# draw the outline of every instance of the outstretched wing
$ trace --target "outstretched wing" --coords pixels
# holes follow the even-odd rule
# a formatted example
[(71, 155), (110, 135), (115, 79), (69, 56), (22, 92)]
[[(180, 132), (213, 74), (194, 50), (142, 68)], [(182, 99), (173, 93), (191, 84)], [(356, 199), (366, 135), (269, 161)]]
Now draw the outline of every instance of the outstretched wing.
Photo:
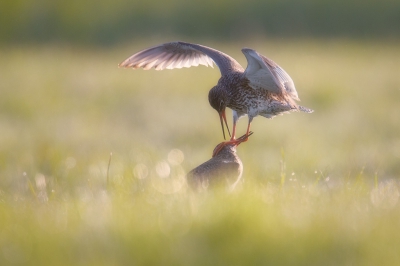
[(246, 57), (248, 65), (245, 71), (245, 74), (249, 81), (250, 86), (255, 89), (265, 89), (271, 92), (281, 95), (289, 95), (292, 99), (299, 100), (298, 95), (293, 82), (291, 78), (280, 66), (270, 59), (258, 53), (254, 50), (245, 47), (242, 51)]
[(142, 68), (146, 70), (153, 68), (157, 70), (170, 69), (203, 65), (213, 67), (214, 62), (219, 68), (222, 75), (233, 69), (244, 69), (233, 58), (217, 50), (201, 45), (182, 42), (170, 42), (141, 51), (131, 56), (118, 65), (121, 67), (138, 69), (136, 68)]

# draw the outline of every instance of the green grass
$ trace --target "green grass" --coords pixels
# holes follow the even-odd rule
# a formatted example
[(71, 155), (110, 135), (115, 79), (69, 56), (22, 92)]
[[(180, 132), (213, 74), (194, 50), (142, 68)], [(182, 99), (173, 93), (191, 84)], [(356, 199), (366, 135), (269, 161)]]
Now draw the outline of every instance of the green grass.
[[(223, 140), (217, 113), (208, 105), (207, 92), (219, 79), (219, 70), (202, 67), (162, 72), (118, 69), (117, 64), (134, 52), (159, 42), (155, 41), (104, 49), (93, 49), (49, 46), (25, 47), (3, 47), (0, 51), (0, 64), (0, 265), (397, 265), (400, 260), (400, 205), (399, 201), (400, 153), (400, 81), (398, 77), (400, 54), (397, 43), (364, 43), (352, 41), (254, 41), (250, 43), (203, 43), (229, 53), (245, 66), (245, 60), (239, 49), (244, 46), (252, 47), (279, 63), (294, 79), (302, 104), (315, 110), (313, 114), (294, 113), (270, 120), (256, 117), (251, 128), (255, 133), (248, 142), (239, 146), (238, 153), (244, 164), (244, 181), (233, 195), (218, 191), (195, 197), (186, 186), (184, 174), (209, 158), (215, 145)], [(246, 118), (239, 121), (238, 134), (245, 131), (247, 122)]]

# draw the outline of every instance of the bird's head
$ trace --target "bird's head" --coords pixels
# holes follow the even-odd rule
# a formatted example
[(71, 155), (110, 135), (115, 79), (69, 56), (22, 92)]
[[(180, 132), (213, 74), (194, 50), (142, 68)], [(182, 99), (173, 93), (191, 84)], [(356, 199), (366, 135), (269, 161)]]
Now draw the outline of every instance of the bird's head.
[(224, 138), (225, 140), (224, 123), (225, 123), (227, 129), (229, 134), (229, 136), (231, 136), (229, 128), (227, 123), (225, 109), (226, 111), (227, 102), (227, 98), (223, 90), (215, 86), (210, 91), (208, 96), (210, 105), (218, 112), (220, 119), (220, 121)]

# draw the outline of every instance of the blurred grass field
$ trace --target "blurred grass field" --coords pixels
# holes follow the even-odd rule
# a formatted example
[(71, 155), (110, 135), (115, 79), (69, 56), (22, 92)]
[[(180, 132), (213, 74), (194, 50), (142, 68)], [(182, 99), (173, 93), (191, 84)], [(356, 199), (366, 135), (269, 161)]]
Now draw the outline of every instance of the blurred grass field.
[[(149, 40), (110, 48), (80, 48), (61, 45), (6, 47), (0, 48), (0, 76), (0, 265), (379, 265), (398, 265), (400, 261), (400, 205), (399, 201), (400, 153), (400, 65), (399, 42), (367, 42), (343, 40), (261, 40), (242, 43), (200, 42), (230, 54), (246, 67), (246, 61), (240, 50), (244, 46), (253, 48), (277, 62), (293, 77), (303, 105), (316, 110), (313, 114), (295, 113), (271, 119), (255, 118), (252, 124), (254, 134), (248, 142), (239, 146), (238, 153), (244, 164), (243, 183), (235, 193), (229, 194), (219, 191), (195, 197), (185, 185), (185, 173), (210, 158), (213, 147), (223, 140), (218, 115), (209, 105), (207, 97), (209, 89), (216, 84), (220, 74), (217, 69), (201, 67), (177, 70), (152, 71), (118, 69), (117, 64), (136, 51), (168, 40)], [(239, 121), (238, 134), (246, 131), (247, 117)]]

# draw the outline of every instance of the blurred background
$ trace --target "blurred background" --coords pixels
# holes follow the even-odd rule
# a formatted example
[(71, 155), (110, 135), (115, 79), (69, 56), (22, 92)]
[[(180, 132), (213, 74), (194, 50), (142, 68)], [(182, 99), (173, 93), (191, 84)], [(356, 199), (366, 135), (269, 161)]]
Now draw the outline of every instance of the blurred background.
[[(14, 0), (0, 3), (0, 265), (143, 265), (250, 265), (398, 265), (399, 238), (400, 115), (400, 1), (345, 0), (331, 1), (304, 0), (262, 1), (245, 0), (93, 1)], [(254, 119), (251, 128), (255, 133), (248, 142), (239, 146), (238, 153), (244, 164), (243, 182), (235, 195), (211, 193), (206, 197), (195, 198), (185, 185), (185, 173), (210, 158), (213, 148), (223, 140), (218, 115), (209, 105), (207, 95), (220, 77), (219, 71), (204, 66), (164, 71), (119, 69), (117, 64), (139, 50), (174, 40), (198, 43), (220, 50), (232, 56), (245, 67), (247, 63), (240, 48), (249, 47), (274, 60), (292, 76), (301, 100), (300, 104), (315, 110), (313, 114), (295, 113), (270, 119), (259, 117)], [(247, 117), (239, 121), (238, 136), (246, 131)]]
[(157, 1), (128, 1), (124, 0), (104, 1), (85, 0), (85, 1), (15, 0), (17, 1), (4, 1), (0, 4), (1, 20), (0, 39), (2, 43), (34, 42), (38, 43), (53, 42), (65, 42), (71, 44), (108, 45), (156, 36), (176, 36), (188, 38), (224, 40), (241, 40), (246, 37), (283, 38), (338, 38), (360, 38), (365, 39), (398, 38), (400, 34), (398, 28), (400, 21), (400, 2), (391, 0), (375, 1), (371, 0), (331, 1), (304, 0), (262, 1), (225, 0), (215, 1), (209, 0), (197, 1), (171, 0), (167, 2)]
[[(270, 120), (258, 118), (253, 122), (256, 146), (242, 145), (252, 151), (251, 161), (266, 169), (280, 172), (281, 149), (286, 151), (287, 158), (294, 158), (293, 167), (302, 169), (340, 171), (366, 171), (373, 175), (379, 170), (390, 176), (397, 176), (400, 170), (399, 157), (399, 127), (397, 122), (399, 87), (398, 74), (400, 7), (399, 1), (291, 1), (191, 1), (171, 0), (166, 3), (159, 1), (46, 1), (18, 1), (3, 1), (0, 5), (0, 45), (3, 63), (1, 67), (1, 116), (4, 164), (11, 157), (5, 147), (29, 147), (42, 142), (58, 152), (62, 142), (54, 146), (46, 143), (59, 132), (75, 138), (78, 146), (92, 145), (99, 149), (119, 150), (113, 145), (121, 145), (126, 149), (147, 140), (149, 145), (171, 149), (175, 146), (196, 151), (189, 156), (195, 161), (185, 167), (189, 168), (206, 155), (221, 140), (217, 115), (208, 104), (207, 97), (208, 91), (218, 80), (220, 72), (202, 67), (171, 71), (132, 71), (116, 68), (117, 64), (135, 52), (160, 43), (178, 40), (199, 43), (224, 51), (238, 60), (244, 67), (247, 63), (239, 50), (243, 47), (250, 47), (278, 62), (294, 79), (303, 105), (316, 110), (313, 115), (295, 114)], [(115, 137), (117, 142), (103, 148), (96, 140), (102, 140), (102, 144)], [(48, 171), (39, 163), (31, 163), (39, 172)], [(133, 138), (123, 140), (118, 134), (124, 134)], [(24, 144), (22, 134), (30, 135)], [(35, 135), (34, 127), (38, 127), (39, 136)], [(79, 135), (87, 131), (85, 140)], [(297, 156), (307, 151), (309, 156)], [(247, 123), (241, 120), (240, 126)]]

